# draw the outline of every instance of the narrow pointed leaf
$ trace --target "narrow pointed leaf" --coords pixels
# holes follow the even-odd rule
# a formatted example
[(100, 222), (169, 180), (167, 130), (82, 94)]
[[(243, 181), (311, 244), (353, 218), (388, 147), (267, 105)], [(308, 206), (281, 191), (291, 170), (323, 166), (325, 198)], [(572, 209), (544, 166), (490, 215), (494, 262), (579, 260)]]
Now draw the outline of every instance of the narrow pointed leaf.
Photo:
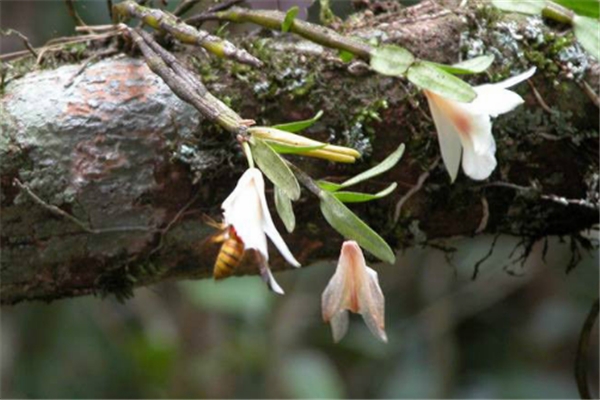
[(373, 230), (350, 210), (339, 200), (334, 197), (331, 193), (323, 191), (320, 195), (320, 208), (327, 222), (345, 238), (350, 240), (354, 240), (363, 248), (368, 251), (381, 260), (390, 263), (394, 263), (395, 259), (394, 253), (387, 243)]
[(504, 11), (511, 12), (515, 12), (524, 14), (535, 15), (540, 15), (544, 7), (545, 7), (546, 1), (542, 0), (492, 0), (492, 3), (498, 8)]
[(274, 150), (278, 153), (283, 154), (301, 154), (309, 151), (321, 149), (327, 146), (327, 144), (323, 144), (315, 146), (297, 146), (280, 143), (275, 142), (267, 140), (264, 141)]
[(379, 175), (384, 173), (392, 168), (398, 163), (404, 153), (405, 145), (401, 143), (398, 148), (381, 162), (368, 170), (363, 172), (348, 180), (342, 183), (339, 188), (343, 188), (348, 187), (372, 178)]
[(300, 188), (298, 182), (293, 174), (282, 158), (267, 144), (262, 140), (254, 138), (251, 142), (253, 156), (258, 166), (274, 185), (278, 187), (292, 200), (297, 200), (300, 196)]
[(591, 18), (579, 16), (575, 16), (573, 20), (574, 29), (574, 33), (578, 41), (596, 60), (600, 60), (600, 21)]
[(462, 80), (428, 63), (419, 62), (412, 65), (407, 72), (407, 79), (420, 88), (432, 91), (448, 99), (463, 102), (470, 102), (475, 99), (476, 93), (471, 86)]
[(554, 2), (559, 4), (573, 11), (578, 15), (585, 16), (596, 19), (600, 17), (600, 2), (597, 0), (553, 0)]
[(298, 6), (292, 6), (287, 12), (281, 27), (282, 32), (288, 32), (290, 29), (299, 11), (299, 10)]
[(374, 49), (371, 54), (370, 65), (372, 69), (381, 74), (389, 76), (403, 76), (410, 66), (415, 60), (414, 56), (407, 50), (399, 46), (393, 45), (383, 45)]
[(343, 203), (351, 203), (366, 202), (382, 198), (389, 194), (397, 187), (397, 183), (394, 182), (389, 186), (385, 189), (379, 192), (374, 194), (355, 192), (340, 191), (332, 193), (335, 197)]
[(431, 62), (428, 62), (436, 67), (445, 71), (452, 74), (477, 74), (483, 72), (488, 69), (493, 62), (495, 58), (493, 54), (490, 54), (477, 57), (458, 63), (451, 65), (440, 64)]
[(316, 181), (316, 184), (322, 189), (330, 192), (334, 192), (342, 188), (342, 185), (322, 180), (318, 180), (320, 181)]
[(297, 121), (288, 123), (280, 124), (272, 126), (273, 128), (293, 133), (301, 131), (311, 126), (319, 120), (323, 114), (323, 112), (321, 109), (313, 118), (306, 120)]
[(274, 193), (275, 203), (276, 209), (288, 232), (291, 233), (295, 228), (295, 216), (293, 210), (292, 203), (290, 199), (282, 190), (275, 186)]

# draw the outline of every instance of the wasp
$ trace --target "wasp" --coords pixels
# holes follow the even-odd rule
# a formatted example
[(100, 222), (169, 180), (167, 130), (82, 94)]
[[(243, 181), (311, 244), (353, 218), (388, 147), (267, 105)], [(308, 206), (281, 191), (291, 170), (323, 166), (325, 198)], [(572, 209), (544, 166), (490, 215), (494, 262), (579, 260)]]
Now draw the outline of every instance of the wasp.
[(245, 249), (244, 243), (237, 234), (233, 226), (218, 222), (208, 218), (206, 219), (207, 224), (221, 231), (209, 238), (209, 242), (214, 243), (222, 243), (218, 254), (216, 258), (213, 270), (213, 277), (217, 280), (223, 279), (232, 275), (241, 262)]

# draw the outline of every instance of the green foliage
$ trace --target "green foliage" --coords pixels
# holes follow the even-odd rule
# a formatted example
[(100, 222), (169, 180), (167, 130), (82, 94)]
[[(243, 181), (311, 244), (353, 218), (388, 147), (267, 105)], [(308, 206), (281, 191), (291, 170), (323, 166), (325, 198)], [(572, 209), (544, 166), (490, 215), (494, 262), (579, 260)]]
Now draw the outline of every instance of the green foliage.
[(483, 72), (489, 68), (493, 62), (495, 58), (493, 54), (490, 54), (477, 57), (458, 63), (451, 65), (440, 64), (431, 62), (426, 62), (451, 74), (477, 74)]
[(573, 18), (574, 34), (579, 42), (596, 60), (600, 60), (600, 40), (599, 36), (600, 32), (600, 24), (598, 20), (582, 16), (576, 16)]
[(387, 243), (378, 234), (359, 218), (331, 193), (322, 190), (319, 196), (321, 212), (330, 225), (335, 229), (345, 238), (350, 240), (354, 240), (363, 248), (385, 262), (394, 263), (395, 259), (394, 253)]
[(420, 88), (432, 91), (448, 99), (463, 102), (470, 102), (475, 99), (476, 94), (472, 87), (462, 80), (427, 62), (416, 62), (408, 69), (407, 76), (408, 80)]
[(578, 15), (585, 16), (596, 19), (600, 17), (600, 2), (597, 0), (553, 0), (554, 2), (559, 4), (573, 11)]
[(336, 198), (344, 203), (351, 203), (366, 202), (382, 198), (390, 194), (397, 187), (397, 183), (394, 182), (385, 189), (377, 193), (373, 194), (364, 193), (356, 192), (350, 192), (342, 191), (334, 192), (333, 194)]
[(262, 140), (254, 137), (251, 142), (253, 157), (259, 167), (274, 185), (278, 187), (292, 200), (297, 200), (300, 196), (300, 188), (297, 180), (283, 159), (267, 144)]
[(293, 232), (295, 228), (295, 216), (293, 211), (292, 202), (290, 198), (280, 189), (276, 185), (274, 191), (275, 206), (279, 216), (285, 225), (286, 229), (289, 233)]
[(504, 11), (510, 12), (514, 12), (533, 15), (539, 15), (542, 11), (545, 6), (545, 1), (535, 0), (492, 0), (493, 5), (498, 8)]
[(340, 184), (337, 184), (325, 181), (318, 181), (317, 184), (321, 189), (332, 192), (354, 185), (367, 180), (384, 173), (394, 167), (399, 162), (403, 155), (405, 148), (405, 144), (400, 144), (398, 148), (381, 162), (373, 167)]
[(323, 114), (323, 110), (319, 110), (315, 116), (310, 119), (275, 125), (271, 127), (273, 128), (294, 133), (301, 131), (308, 128), (313, 125), (321, 118)]
[(415, 60), (414, 56), (407, 50), (399, 46), (393, 45), (383, 45), (374, 49), (371, 54), (370, 65), (372, 69), (381, 74), (389, 76), (403, 76), (411, 65)]
[(317, 352), (309, 351), (305, 351), (300, 353), (294, 353), (289, 356), (289, 362), (286, 362), (282, 371), (282, 383), (285, 388), (288, 396), (292, 398), (303, 398), (307, 399), (316, 398), (344, 398), (343, 383), (335, 367), (328, 358)]
[(298, 6), (292, 6), (287, 12), (281, 27), (282, 32), (288, 32), (290, 29), (299, 11), (299, 10)]
[(339, 52), (339, 56), (342, 61), (346, 63), (350, 62), (351, 61), (355, 58), (354, 54), (348, 51), (344, 50), (340, 50)]

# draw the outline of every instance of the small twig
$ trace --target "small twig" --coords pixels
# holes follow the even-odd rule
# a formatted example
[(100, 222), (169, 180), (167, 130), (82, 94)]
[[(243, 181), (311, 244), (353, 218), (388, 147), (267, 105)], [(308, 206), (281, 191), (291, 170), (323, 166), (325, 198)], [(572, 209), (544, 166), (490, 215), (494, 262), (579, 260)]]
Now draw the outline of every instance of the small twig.
[(175, 9), (172, 13), (174, 15), (178, 17), (179, 17), (187, 12), (192, 8), (198, 3), (202, 0), (182, 0)]
[(39, 56), (38, 55), (37, 51), (34, 49), (29, 40), (27, 37), (18, 31), (13, 29), (9, 29), (5, 31), (0, 30), (0, 34), (3, 36), (8, 36), (13, 35), (17, 36), (23, 41), (25, 46), (30, 53), (35, 57)]
[[(36, 65), (40, 65), (42, 62), (44, 56), (47, 52), (58, 51), (62, 50), (65, 45), (66, 45), (84, 42), (92, 40), (101, 40), (106, 39), (119, 34), (119, 32), (115, 31), (113, 32), (109, 32), (102, 34), (87, 35), (70, 38), (61, 38), (53, 40), (48, 42), (45, 46), (41, 48), (38, 56), (36, 60)], [(53, 45), (49, 46), (52, 41)], [(61, 39), (60, 42), (57, 41)]]
[[(209, 8), (205, 11), (201, 13), (191, 17), (185, 20), (186, 23), (194, 26), (198, 26), (208, 19), (214, 19), (214, 13), (225, 10), (243, 2), (245, 0), (228, 0)], [(208, 15), (210, 17), (205, 19)]]
[(285, 159), (286, 164), (290, 167), (297, 179), (311, 192), (318, 197), (320, 197), (323, 190), (317, 186), (313, 179), (307, 174), (302, 170), (293, 164), (286, 160)]
[(190, 206), (198, 199), (200, 195), (200, 191), (198, 191), (176, 214), (171, 221), (167, 224), (165, 228), (160, 229), (160, 237), (158, 245), (150, 252), (150, 255), (153, 255), (161, 249), (163, 245), (164, 236), (169, 232), (171, 228), (181, 217)]
[(79, 227), (84, 231), (91, 234), (95, 234), (115, 232), (138, 231), (148, 232), (154, 229), (147, 227), (128, 226), (98, 229), (90, 227), (86, 224), (72, 215), (64, 211), (58, 207), (47, 203), (38, 196), (26, 185), (16, 178), (15, 178), (13, 182), (37, 204), (56, 216), (66, 219)]
[(580, 85), (582, 88), (584, 92), (596, 106), (600, 108), (600, 99), (598, 95), (594, 90), (587, 82), (583, 81)]
[(556, 111), (552, 110), (552, 108), (548, 106), (546, 102), (544, 100), (541, 95), (538, 91), (535, 86), (531, 81), (532, 80), (527, 80), (527, 82), (530, 86), (539, 105), (547, 112), (551, 114), (556, 114)]
[(119, 51), (116, 47), (111, 47), (95, 54), (88, 58), (83, 64), (64, 85), (64, 88), (68, 88), (73, 84), (76, 78), (83, 73), (83, 71), (99, 58), (114, 54)]
[(75, 27), (75, 31), (78, 32), (98, 32), (115, 31), (119, 29), (119, 25), (111, 24), (105, 24), (103, 25), (95, 25), (79, 26)]
[(112, 21), (113, 19), (112, 7), (113, 5), (112, 0), (106, 0), (107, 2), (107, 6), (110, 20)]
[[(546, 200), (550, 201), (566, 206), (570, 205), (574, 205), (584, 207), (595, 211), (599, 211), (599, 206), (588, 201), (583, 199), (570, 199), (553, 194), (540, 194), (540, 198)], [(498, 181), (489, 183), (479, 186), (479, 188), (492, 187), (503, 187), (512, 189), (517, 191), (528, 192), (539, 192), (539, 189), (532, 187), (527, 187), (514, 184), (506, 182), (502, 182)]]
[(589, 348), (591, 332), (598, 317), (599, 311), (599, 299), (596, 299), (591, 308), (587, 316), (580, 334), (576, 355), (574, 372), (580, 397), (583, 399), (593, 399), (587, 381), (587, 364), (586, 355)]
[(69, 15), (74, 19), (75, 25), (80, 26), (85, 26), (86, 24), (81, 18), (78, 14), (75, 8), (74, 4), (74, 0), (65, 0), (65, 1)]
[(395, 209), (394, 216), (394, 223), (398, 223), (397, 222), (400, 216), (401, 210), (404, 204), (415, 194), (420, 191), (423, 185), (429, 176), (431, 172), (438, 164), (440, 160), (440, 157), (436, 157), (434, 161), (425, 172), (420, 175), (416, 183), (398, 202)]

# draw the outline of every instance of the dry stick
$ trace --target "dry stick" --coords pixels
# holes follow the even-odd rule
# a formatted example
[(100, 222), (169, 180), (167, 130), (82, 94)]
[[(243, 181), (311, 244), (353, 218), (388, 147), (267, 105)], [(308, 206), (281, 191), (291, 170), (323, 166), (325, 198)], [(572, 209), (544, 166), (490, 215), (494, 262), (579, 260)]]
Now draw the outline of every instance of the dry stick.
[(113, 11), (116, 19), (125, 19), (136, 18), (154, 29), (169, 33), (180, 42), (200, 46), (219, 57), (232, 59), (244, 64), (246, 64), (256, 67), (262, 67), (262, 62), (243, 49), (239, 49), (230, 42), (213, 35), (203, 30), (199, 30), (181, 21), (176, 17), (160, 10), (143, 7), (130, 0), (118, 4), (113, 7)]
[(113, 20), (112, 8), (113, 4), (112, 5), (112, 0), (107, 0), (107, 6), (110, 20)]
[(173, 15), (178, 16), (178, 17), (186, 13), (198, 3), (202, 0), (182, 0), (173, 12)]
[(593, 399), (587, 381), (587, 364), (586, 355), (588, 351), (591, 332), (599, 314), (599, 299), (596, 299), (591, 308), (584, 323), (579, 339), (576, 356), (574, 372), (580, 397), (583, 399)]
[[(226, 114), (221, 111), (225, 105), (215, 105), (214, 97), (201, 95), (191, 88), (187, 80), (176, 74), (154, 50), (150, 46), (143, 38), (138, 31), (128, 28), (124, 31), (129, 34), (142, 53), (149, 68), (163, 79), (163, 80), (178, 97), (194, 106), (198, 111), (211, 121), (216, 123), (232, 133), (239, 134), (244, 132), (246, 128), (238, 122), (241, 118), (232, 110)], [(234, 114), (237, 118), (232, 117)]]
[(95, 234), (117, 232), (140, 231), (147, 232), (155, 230), (151, 227), (128, 226), (98, 229), (90, 227), (86, 224), (72, 215), (64, 211), (58, 207), (47, 203), (38, 196), (26, 185), (16, 178), (15, 177), (14, 183), (34, 201), (34, 202), (42, 207), (56, 216), (64, 218), (81, 228), (84, 231), (91, 234)]
[(199, 26), (205, 21), (204, 17), (209, 16), (219, 11), (225, 10), (246, 0), (229, 0), (218, 4), (197, 15), (191, 17), (185, 20), (187, 24), (195, 26)]
[(34, 55), (34, 57), (37, 57), (38, 55), (36, 51), (31, 44), (28, 38), (24, 35), (18, 31), (13, 29), (9, 29), (6, 31), (0, 31), (1, 36), (8, 36), (13, 35), (17, 36), (23, 41), (25, 46), (30, 53)]
[(77, 12), (74, 5), (74, 0), (65, 0), (65, 1), (69, 15), (74, 19), (75, 25), (80, 26), (85, 26), (86, 24), (80, 17)]
[(404, 204), (415, 194), (420, 190), (432, 171), (438, 164), (441, 158), (438, 156), (425, 172), (422, 173), (419, 177), (416, 184), (400, 199), (396, 205), (394, 216), (394, 222), (396, 223), (400, 216), (401, 210)]
[(233, 120), (240, 122), (242, 121), (239, 115), (210, 93), (198, 78), (182, 65), (177, 58), (158, 44), (151, 34), (140, 29), (136, 31), (152, 49), (155, 52), (161, 57), (163, 61), (191, 86), (199, 96), (204, 97), (217, 108), (218, 112), (228, 116)]
[[(373, 47), (366, 43), (346, 37), (329, 28), (296, 19), (294, 19), (290, 27), (290, 31), (311, 41), (324, 46), (336, 49), (348, 51), (359, 57), (369, 59)], [(235, 7), (225, 11), (219, 12), (203, 16), (204, 20), (210, 19), (231, 21), (236, 23), (249, 22), (274, 30), (280, 30), (286, 16), (283, 12), (267, 10), (252, 10)]]

